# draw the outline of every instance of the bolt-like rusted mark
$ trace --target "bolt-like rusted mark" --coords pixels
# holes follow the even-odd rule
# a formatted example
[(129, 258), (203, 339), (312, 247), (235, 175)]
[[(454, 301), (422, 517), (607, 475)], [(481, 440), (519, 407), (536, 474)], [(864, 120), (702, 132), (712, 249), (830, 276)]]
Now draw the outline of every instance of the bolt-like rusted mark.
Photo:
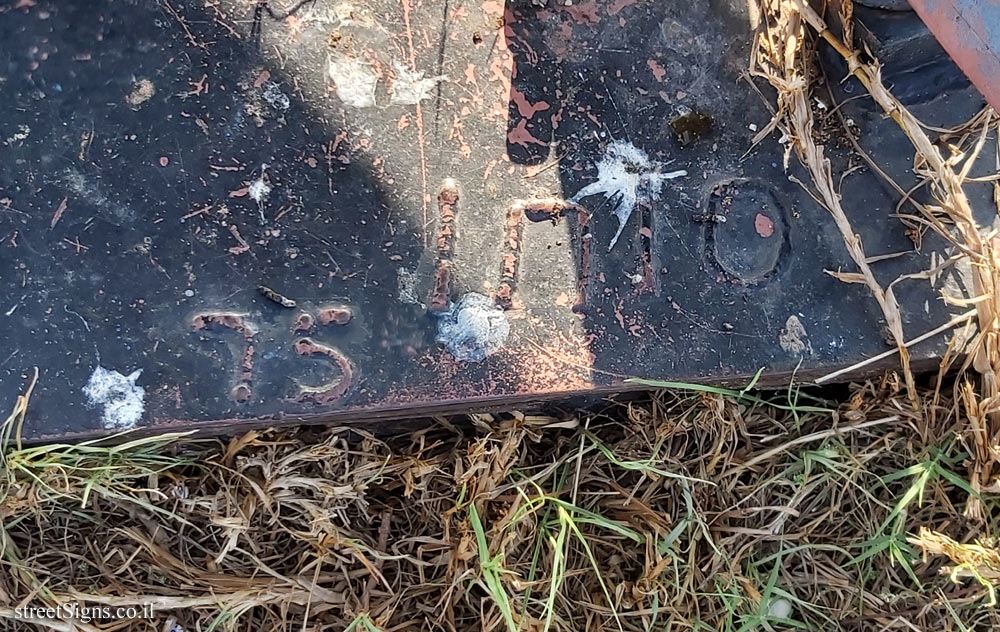
[(353, 313), (350, 308), (341, 306), (329, 306), (321, 308), (317, 314), (317, 319), (321, 325), (327, 325), (331, 324), (340, 325), (345, 325), (351, 321), (353, 317)]
[[(559, 219), (571, 211), (578, 211), (577, 227), (580, 231), (581, 247), (581, 261), (579, 265), (582, 282), (584, 286), (589, 278), (590, 254), (589, 231), (586, 227), (589, 214), (580, 206), (558, 198), (544, 198), (527, 201), (515, 201), (508, 209), (504, 227), (505, 231), (502, 246), (500, 278), (495, 295), (495, 301), (498, 306), (506, 310), (512, 307), (518, 279), (521, 255), (523, 248), (523, 227), (525, 218), (534, 223), (550, 221), (555, 225)], [(584, 243), (584, 232), (587, 239)]]
[(505, 232), (502, 247), (501, 269), (500, 278), (495, 297), (497, 305), (506, 310), (512, 307), (513, 296), (516, 286), (523, 235), (523, 221), (525, 213), (525, 206), (524, 202), (516, 201), (508, 209), (504, 227)]
[(440, 222), (437, 245), (439, 257), (450, 258), (454, 253), (454, 243), (455, 237), (454, 226), (456, 215), (456, 207), (459, 197), (457, 185), (453, 180), (447, 179), (443, 184), (438, 197)]
[(438, 313), (446, 311), (451, 302), (451, 283), (453, 279), (452, 260), (454, 256), (456, 236), (455, 229), (455, 223), (459, 193), (457, 185), (451, 178), (445, 180), (438, 195), (439, 221), (435, 278), (427, 304), (429, 311)]
[(192, 328), (196, 331), (203, 331), (218, 327), (235, 331), (243, 337), (246, 345), (241, 358), (237, 366), (237, 384), (230, 392), (231, 398), (238, 403), (245, 403), (252, 397), (252, 390), (253, 366), (255, 352), (254, 339), (258, 332), (256, 328), (246, 320), (243, 314), (228, 312), (208, 312), (195, 315), (191, 320)]
[(241, 383), (232, 388), (230, 395), (233, 400), (238, 403), (245, 403), (251, 399), (252, 391), (249, 384)]
[(260, 284), (257, 289), (260, 294), (269, 300), (285, 308), (295, 308), (297, 304), (294, 300), (287, 297), (269, 287)]
[(249, 380), (252, 372), (255, 349), (253, 343), (247, 345), (243, 358), (240, 365), (245, 379)]
[(302, 312), (297, 315), (293, 325), (292, 332), (297, 333), (308, 332), (313, 328), (315, 321), (312, 315), (306, 312)]
[(251, 338), (259, 332), (249, 323), (245, 319), (245, 315), (237, 313), (227, 312), (209, 312), (195, 315), (191, 320), (192, 327), (197, 331), (208, 329), (211, 325), (216, 325), (236, 331), (246, 338)]
[(317, 386), (310, 386), (298, 384), (298, 393), (294, 396), (297, 401), (310, 401), (317, 404), (325, 405), (335, 403), (346, 395), (352, 384), (354, 377), (354, 370), (348, 358), (340, 351), (332, 347), (315, 342), (308, 338), (301, 338), (294, 343), (294, 349), (297, 354), (303, 356), (318, 355), (324, 356), (332, 361), (340, 372), (340, 377), (329, 383)]
[(521, 205), (524, 214), (528, 220), (534, 222), (551, 221), (554, 223), (568, 210), (575, 208), (576, 205), (561, 199), (555, 198), (545, 198), (543, 199), (533, 200), (526, 202), (516, 202), (515, 205)]
[(580, 256), (578, 264), (578, 275), (577, 300), (573, 307), (573, 312), (579, 312), (585, 307), (588, 297), (591, 272), (593, 236), (590, 231), (589, 222), (590, 216), (584, 209), (577, 214), (577, 228), (580, 247)]
[(447, 311), (451, 301), (450, 297), (452, 276), (451, 266), (450, 262), (442, 261), (438, 265), (435, 275), (434, 282), (428, 302), (428, 311), (435, 313), (439, 313)]

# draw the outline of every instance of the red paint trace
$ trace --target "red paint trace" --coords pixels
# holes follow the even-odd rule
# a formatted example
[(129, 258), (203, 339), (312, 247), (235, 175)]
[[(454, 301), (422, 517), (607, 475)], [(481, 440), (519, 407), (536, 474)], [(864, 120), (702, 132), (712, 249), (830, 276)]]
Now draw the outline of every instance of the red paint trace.
[(765, 238), (771, 237), (774, 233), (774, 223), (769, 217), (761, 213), (758, 213), (755, 218), (754, 223), (755, 230), (760, 237)]

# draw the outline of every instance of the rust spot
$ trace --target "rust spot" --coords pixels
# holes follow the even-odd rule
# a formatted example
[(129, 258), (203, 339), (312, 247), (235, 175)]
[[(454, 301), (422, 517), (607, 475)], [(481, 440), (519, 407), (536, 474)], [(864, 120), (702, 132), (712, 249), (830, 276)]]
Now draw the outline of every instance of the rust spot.
[(428, 310), (435, 313), (447, 311), (450, 301), (452, 272), (447, 262), (441, 261), (438, 265), (431, 294), (428, 303)]
[(193, 316), (191, 322), (193, 328), (198, 331), (208, 329), (211, 325), (215, 325), (234, 330), (246, 337), (251, 338), (258, 333), (256, 329), (244, 319), (244, 314), (228, 312), (217, 312), (213, 313), (203, 313)]
[(438, 195), (439, 217), (439, 226), (437, 240), (437, 259), (434, 283), (427, 303), (429, 312), (439, 313), (446, 311), (451, 301), (451, 284), (453, 276), (451, 264), (454, 255), (455, 239), (455, 223), (459, 191), (456, 182), (449, 178), (444, 181)]
[(569, 210), (577, 208), (575, 205), (564, 200), (556, 198), (544, 198), (546, 199), (534, 200), (529, 202), (524, 205), (524, 214), (530, 221), (535, 222), (550, 221), (555, 222)]
[(775, 230), (773, 221), (767, 216), (761, 213), (757, 213), (755, 217), (754, 224), (755, 229), (758, 235), (763, 238), (768, 238), (772, 236)]
[(443, 204), (456, 204), (459, 198), (459, 193), (456, 182), (451, 179), (446, 179), (443, 183), (439, 195), (439, 201)]
[(497, 305), (506, 310), (512, 307), (513, 296), (516, 286), (523, 229), (524, 210), (525, 206), (523, 202), (517, 201), (508, 208), (505, 224), (505, 232), (501, 262), (500, 280), (495, 295), (495, 301)]
[(315, 323), (314, 318), (309, 314), (305, 312), (301, 312), (295, 319), (292, 330), (293, 333), (306, 332), (310, 331), (313, 327)]
[(592, 236), (590, 232), (589, 222), (590, 216), (588, 212), (581, 207), (578, 207), (577, 226), (580, 243), (580, 252), (577, 302), (573, 307), (573, 312), (580, 312), (587, 303), (591, 274), (592, 252)]
[(509, 253), (503, 256), (503, 273), (505, 277), (513, 277), (517, 270), (517, 256), (513, 253)]
[(235, 402), (240, 403), (247, 402), (252, 394), (253, 365), (255, 352), (254, 339), (258, 331), (254, 326), (247, 322), (242, 314), (228, 312), (200, 313), (191, 318), (192, 328), (196, 331), (203, 331), (218, 327), (234, 331), (243, 336), (246, 346), (236, 369), (239, 383), (231, 390), (230, 395)]
[(244, 373), (244, 378), (249, 379), (251, 371), (252, 371), (254, 354), (255, 354), (255, 349), (253, 344), (248, 344), (241, 363), (241, 367)]
[(317, 386), (298, 385), (298, 392), (294, 398), (298, 401), (310, 401), (317, 404), (331, 404), (338, 401), (346, 395), (352, 384), (354, 377), (354, 370), (348, 358), (341, 352), (333, 347), (318, 343), (308, 338), (302, 338), (294, 343), (294, 349), (297, 354), (302, 356), (321, 355), (331, 360), (337, 367), (340, 372), (340, 377), (332, 382)]
[(502, 281), (496, 291), (496, 301), (499, 306), (504, 309), (510, 309), (512, 305), (513, 288), (510, 282), (506, 281)]
[(240, 404), (248, 402), (253, 394), (249, 384), (241, 383), (235, 386), (231, 391), (230, 395), (232, 400)]
[(345, 325), (351, 321), (353, 317), (353, 313), (351, 309), (347, 307), (337, 306), (328, 306), (320, 309), (317, 314), (317, 318), (320, 324), (325, 325), (331, 324), (340, 325)]

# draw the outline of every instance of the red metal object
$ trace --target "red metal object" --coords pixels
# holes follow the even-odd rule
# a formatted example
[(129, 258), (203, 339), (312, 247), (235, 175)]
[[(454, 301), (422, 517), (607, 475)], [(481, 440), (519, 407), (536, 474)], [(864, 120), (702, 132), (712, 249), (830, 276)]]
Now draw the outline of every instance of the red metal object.
[(995, 0), (910, 0), (910, 4), (949, 54), (994, 108), (1000, 109), (1000, 84), (997, 80), (1000, 75), (1000, 4)]

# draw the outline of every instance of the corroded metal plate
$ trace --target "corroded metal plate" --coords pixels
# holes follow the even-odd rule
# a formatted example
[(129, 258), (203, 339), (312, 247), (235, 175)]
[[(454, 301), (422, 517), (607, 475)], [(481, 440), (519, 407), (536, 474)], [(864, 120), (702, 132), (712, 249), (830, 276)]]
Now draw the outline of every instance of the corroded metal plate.
[[(40, 372), (24, 432), (30, 440), (95, 436), (123, 429), (225, 428), (302, 420), (369, 419), (622, 390), (628, 376), (738, 383), (763, 367), (769, 382), (825, 373), (886, 350), (877, 306), (861, 286), (843, 284), (823, 272), (851, 266), (830, 217), (788, 175), (805, 180), (774, 138), (751, 149), (751, 139), (770, 113), (744, 79), (749, 43), (743, 1), (680, 3), (627, 0), (521, 3), (463, 0), (119, 2), (19, 0), (0, 7), (0, 331), (3, 335), (1, 396), (9, 406), (36, 366)], [(876, 264), (886, 282), (925, 263), (892, 214), (897, 195), (863, 169), (844, 182), (845, 202), (870, 255), (903, 254)], [(905, 182), (913, 151), (869, 102), (853, 100), (842, 108), (877, 161)], [(982, 105), (979, 95), (961, 80), (930, 95), (914, 91), (912, 105), (939, 125), (960, 120)], [(950, 318), (935, 289), (923, 281), (899, 286), (908, 333), (921, 334)], [(835, 132), (827, 142), (839, 169), (861, 164)], [(941, 341), (915, 348), (916, 359), (933, 360)]]

